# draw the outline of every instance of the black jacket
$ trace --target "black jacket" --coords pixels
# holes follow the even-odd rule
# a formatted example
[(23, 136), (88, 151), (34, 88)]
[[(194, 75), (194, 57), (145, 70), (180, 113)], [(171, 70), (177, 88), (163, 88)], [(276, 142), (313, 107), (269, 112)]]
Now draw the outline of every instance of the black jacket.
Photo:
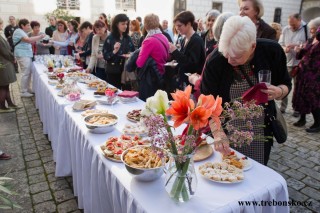
[(204, 43), (201, 37), (196, 33), (194, 33), (191, 37), (189, 41), (185, 47), (185, 38), (182, 42), (181, 50), (176, 50), (171, 53), (172, 57), (172, 59), (177, 61), (178, 63), (177, 67), (179, 74), (179, 75), (180, 81), (179, 79), (180, 84), (184, 82), (189, 85), (187, 76), (184, 75), (184, 73), (196, 73), (201, 74), (205, 60), (205, 54)]
[(274, 29), (261, 19), (259, 21), (259, 26), (257, 30), (257, 38), (262, 38), (274, 40), (276, 41), (276, 33), (275, 29)]
[(139, 55), (140, 49), (137, 49), (131, 56), (128, 60), (125, 66), (125, 70), (129, 72), (133, 72), (133, 71), (137, 70), (137, 78), (139, 82), (139, 98), (144, 101), (148, 98), (154, 95), (155, 93), (158, 89), (162, 89), (163, 85), (163, 77), (159, 72), (156, 62), (154, 61), (152, 57), (148, 58), (145, 64), (142, 68), (137, 68), (136, 61), (137, 60)]
[(81, 57), (86, 57), (91, 55), (92, 47), (92, 39), (94, 35), (94, 34), (95, 33), (91, 32), (86, 39), (84, 44), (82, 48), (83, 52), (78, 55)]
[[(112, 63), (119, 64), (123, 62), (125, 58), (120, 55), (126, 54), (130, 52), (134, 52), (136, 50), (135, 49), (134, 45), (130, 36), (128, 36), (128, 35), (123, 38), (122, 41), (116, 39), (112, 33), (106, 38), (103, 48), (103, 52), (104, 58), (108, 63)], [(114, 47), (114, 46), (116, 42), (120, 42), (121, 44), (119, 51), (115, 54), (113, 53)]]

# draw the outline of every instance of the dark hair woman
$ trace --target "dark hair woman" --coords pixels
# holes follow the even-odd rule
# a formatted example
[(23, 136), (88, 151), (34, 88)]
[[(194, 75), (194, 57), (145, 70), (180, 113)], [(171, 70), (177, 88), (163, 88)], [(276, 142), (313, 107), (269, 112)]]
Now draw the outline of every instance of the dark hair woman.
[[(34, 56), (35, 55), (43, 55), (50, 54), (49, 48), (51, 45), (44, 44), (42, 40), (41, 40), (34, 43), (32, 43), (32, 48)], [(36, 21), (31, 21), (30, 25), (32, 29), (33, 30), (29, 33), (28, 34), (29, 38), (30, 37), (36, 36), (44, 34), (46, 33), (40, 32), (40, 23)]]
[[(187, 77), (184, 73), (196, 73), (201, 74), (202, 69), (205, 61), (205, 54), (204, 43), (201, 37), (197, 34), (193, 28), (193, 25), (195, 21), (195, 18), (192, 12), (188, 11), (183, 11), (178, 14), (174, 19), (174, 24), (178, 32), (184, 37), (181, 42), (181, 49), (179, 50), (174, 44), (170, 43), (170, 47), (169, 52), (171, 53), (172, 59), (177, 61), (178, 65), (176, 70), (178, 73), (177, 75), (178, 85), (171, 85), (172, 87), (168, 90), (175, 90), (177, 88), (183, 89), (184, 86), (189, 83)], [(176, 80), (172, 79), (172, 84), (176, 84)]]
[(124, 68), (124, 64), (125, 60), (129, 55), (128, 53), (133, 52), (135, 49), (131, 38), (128, 34), (129, 30), (128, 23), (129, 25), (129, 18), (124, 14), (119, 14), (114, 17), (112, 24), (112, 29), (111, 33), (107, 38), (104, 44), (103, 51), (104, 58), (107, 62), (106, 72), (107, 78), (107, 82), (118, 88), (121, 88), (121, 75)]

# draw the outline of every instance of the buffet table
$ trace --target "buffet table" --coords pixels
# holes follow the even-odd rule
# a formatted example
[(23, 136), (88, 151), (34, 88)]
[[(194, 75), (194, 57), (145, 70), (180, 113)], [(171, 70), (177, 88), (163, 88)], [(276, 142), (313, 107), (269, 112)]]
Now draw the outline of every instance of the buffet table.
[[(185, 212), (282, 212), (289, 212), (289, 206), (258, 206), (248, 205), (240, 206), (238, 201), (288, 201), (288, 194), (286, 182), (283, 177), (271, 169), (252, 160), (253, 166), (250, 170), (244, 172), (245, 178), (243, 182), (231, 184), (216, 183), (205, 179), (198, 173), (198, 167), (207, 161), (220, 161), (221, 155), (215, 152), (213, 156), (205, 161), (195, 163), (198, 185), (195, 196), (189, 202), (177, 204), (170, 199), (164, 187), (164, 175), (158, 180), (151, 182), (140, 182), (134, 179), (126, 170), (123, 164), (110, 161), (103, 156), (100, 147), (110, 136), (120, 136), (123, 127), (127, 122), (126, 115), (130, 110), (144, 108), (144, 102), (140, 101), (128, 104), (118, 103), (112, 106), (102, 105), (96, 105), (97, 109), (106, 109), (118, 115), (119, 120), (115, 130), (106, 134), (91, 134), (85, 126), (81, 112), (73, 112), (71, 104), (66, 102), (64, 98), (57, 96), (58, 90), (48, 84), (48, 77), (43, 72), (43, 65), (35, 64), (34, 81), (37, 107), (43, 124), (44, 132), (50, 135), (56, 163), (56, 176), (62, 176), (73, 175), (74, 192), (78, 199), (79, 208), (84, 209), (85, 212), (113, 212), (117, 213), (122, 212)], [(99, 98), (93, 97), (93, 90), (87, 91), (85, 85), (78, 85), (85, 90), (85, 95), (81, 98), (91, 100)]]

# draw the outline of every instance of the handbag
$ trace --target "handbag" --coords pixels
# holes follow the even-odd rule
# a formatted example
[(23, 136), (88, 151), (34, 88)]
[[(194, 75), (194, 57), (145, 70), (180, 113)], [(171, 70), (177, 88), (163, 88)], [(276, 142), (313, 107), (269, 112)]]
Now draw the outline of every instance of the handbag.
[(121, 64), (111, 63), (106, 63), (106, 73), (109, 74), (121, 74), (122, 70), (122, 66), (121, 65), (123, 64), (119, 63)]
[(296, 77), (299, 71), (299, 65), (295, 66), (294, 66), (291, 71), (290, 74), (291, 77)]
[(284, 143), (287, 139), (288, 132), (287, 131), (287, 125), (285, 120), (278, 106), (277, 107), (274, 101), (273, 102), (273, 103), (268, 105), (267, 110), (267, 115), (266, 115), (270, 122), (272, 129), (273, 135), (278, 143), (280, 144)]
[[(284, 143), (287, 139), (288, 132), (287, 130), (287, 126), (283, 116), (279, 109), (276, 105), (274, 101), (273, 100), (270, 104), (267, 105), (266, 112), (266, 116), (271, 126), (273, 135), (278, 143), (280, 144)], [(241, 72), (244, 76), (251, 87), (254, 86), (253, 82), (251, 81), (249, 77), (243, 70), (241, 66), (239, 67)]]

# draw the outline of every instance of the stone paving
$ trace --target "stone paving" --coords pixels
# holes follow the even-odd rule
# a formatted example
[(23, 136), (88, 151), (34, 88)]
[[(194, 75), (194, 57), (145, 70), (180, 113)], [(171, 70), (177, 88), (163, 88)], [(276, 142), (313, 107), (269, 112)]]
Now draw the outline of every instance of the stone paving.
[(83, 212), (78, 209), (76, 199), (73, 194), (72, 177), (58, 178), (54, 177), (55, 167), (51, 145), (46, 136), (42, 132), (42, 125), (37, 111), (35, 107), (34, 98), (25, 98), (21, 99), (19, 93), (18, 83), (14, 83), (11, 87), (12, 94), (16, 104), (24, 107), (13, 113), (0, 114), (0, 149), (12, 155), (12, 159), (7, 161), (0, 161), (0, 176), (6, 175), (15, 179), (11, 183), (13, 191), (19, 194), (10, 198), (23, 207), (23, 209), (7, 210), (0, 210), (0, 213), (18, 212), (29, 213), (42, 213), (57, 212), (61, 213), (74, 212)]
[[(14, 189), (19, 195), (11, 197), (24, 208), (22, 210), (16, 209), (12, 211), (0, 211), (5, 213), (10, 212), (81, 212), (77, 207), (77, 203), (72, 190), (72, 177), (60, 178), (54, 176), (55, 165), (52, 156), (52, 151), (50, 143), (44, 134), (42, 134), (42, 125), (37, 110), (35, 109), (34, 98), (20, 98), (19, 93), (18, 83), (14, 83), (11, 87), (15, 103), (23, 107), (14, 113), (0, 114), (0, 149), (13, 155), (13, 159), (6, 161), (0, 161), (0, 176), (7, 174), (15, 179), (12, 183)], [(313, 205), (307, 207), (299, 206), (291, 207), (291, 212), (297, 213), (320, 212), (320, 133), (314, 134), (306, 133), (303, 128), (296, 128), (291, 124), (298, 119), (291, 116), (292, 112), (290, 105), (285, 116), (288, 124), (289, 134), (288, 141), (284, 144), (280, 145), (275, 142), (268, 166), (282, 175), (287, 181), (290, 199), (297, 201), (311, 201)], [(313, 119), (309, 114), (307, 117), (307, 126), (312, 125)]]

